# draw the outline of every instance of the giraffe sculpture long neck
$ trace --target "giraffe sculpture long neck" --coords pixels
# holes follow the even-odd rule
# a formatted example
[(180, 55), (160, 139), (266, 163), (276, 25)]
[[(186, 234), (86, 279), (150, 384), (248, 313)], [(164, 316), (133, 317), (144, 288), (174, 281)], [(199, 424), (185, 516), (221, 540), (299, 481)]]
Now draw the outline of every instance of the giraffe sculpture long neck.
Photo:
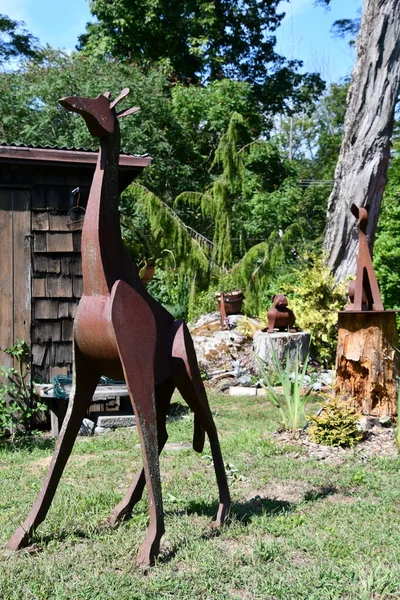
[(120, 228), (118, 172), (120, 145), (120, 136), (118, 122), (115, 118), (115, 129), (113, 134), (102, 137), (97, 164), (90, 192), (82, 235), (82, 253), (83, 291), (84, 295), (108, 295), (115, 281), (121, 277), (121, 270), (125, 264), (124, 251)]

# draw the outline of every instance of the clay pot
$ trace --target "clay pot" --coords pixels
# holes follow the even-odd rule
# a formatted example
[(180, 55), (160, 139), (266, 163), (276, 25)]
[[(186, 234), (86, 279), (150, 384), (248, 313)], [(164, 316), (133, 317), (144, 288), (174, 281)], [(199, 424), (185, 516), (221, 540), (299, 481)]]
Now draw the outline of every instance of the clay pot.
[[(243, 294), (241, 290), (237, 290), (229, 293), (223, 293), (224, 299), (225, 309), (226, 315), (240, 314), (244, 298)], [(216, 294), (217, 306), (218, 311), (220, 311), (220, 299), (221, 293)]]
[(146, 285), (151, 281), (154, 275), (155, 271), (155, 266), (153, 265), (149, 265), (140, 271), (140, 277), (143, 284)]

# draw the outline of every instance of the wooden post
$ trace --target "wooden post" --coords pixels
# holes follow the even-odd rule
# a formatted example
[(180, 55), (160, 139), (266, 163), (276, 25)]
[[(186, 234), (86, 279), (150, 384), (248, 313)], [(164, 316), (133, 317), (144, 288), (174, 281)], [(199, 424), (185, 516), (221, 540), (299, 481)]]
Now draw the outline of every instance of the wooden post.
[(354, 398), (353, 404), (363, 415), (384, 416), (395, 416), (397, 412), (397, 401), (398, 379), (400, 372), (400, 364), (398, 348), (398, 339), (396, 323), (396, 315), (394, 311), (340, 311), (338, 325), (338, 342), (336, 360), (336, 379), (338, 393), (346, 394)]

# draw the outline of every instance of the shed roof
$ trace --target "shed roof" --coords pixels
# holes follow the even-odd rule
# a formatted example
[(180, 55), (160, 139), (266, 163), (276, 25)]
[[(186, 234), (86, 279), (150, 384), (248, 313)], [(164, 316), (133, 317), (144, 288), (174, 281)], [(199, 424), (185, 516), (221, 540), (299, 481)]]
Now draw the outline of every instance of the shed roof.
[[(99, 153), (91, 150), (41, 146), (10, 145), (0, 144), (0, 162), (15, 163), (19, 164), (37, 162), (42, 164), (55, 165), (65, 164), (66, 165), (85, 165), (92, 166), (96, 164)], [(130, 170), (141, 171), (150, 164), (152, 158), (148, 155), (141, 156), (125, 154), (120, 154), (120, 160), (119, 164), (121, 170), (129, 169)]]

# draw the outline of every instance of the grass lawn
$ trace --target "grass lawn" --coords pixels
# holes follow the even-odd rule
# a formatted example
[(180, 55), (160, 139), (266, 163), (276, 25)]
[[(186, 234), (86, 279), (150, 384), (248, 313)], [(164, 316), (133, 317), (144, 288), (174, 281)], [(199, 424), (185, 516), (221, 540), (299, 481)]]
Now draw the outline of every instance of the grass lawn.
[[(298, 453), (298, 448), (274, 444), (271, 437), (278, 424), (278, 413), (260, 398), (235, 398), (219, 395), (210, 397), (229, 477), (233, 506), (226, 525), (217, 532), (210, 527), (217, 505), (217, 491), (208, 445), (201, 457), (188, 448), (164, 451), (161, 460), (166, 529), (157, 565), (146, 571), (135, 567), (136, 551), (145, 534), (147, 522), (147, 500), (142, 500), (131, 519), (113, 529), (106, 525), (108, 515), (124, 494), (140, 461), (137, 435), (131, 431), (119, 431), (99, 437), (78, 439), (47, 518), (37, 531), (33, 550), (9, 554), (5, 549), (6, 541), (18, 524), (24, 520), (39, 489), (53, 450), (53, 442), (43, 439), (28, 448), (14, 449), (0, 446), (0, 600), (112, 600), (167, 599), (192, 600), (261, 599), (307, 600), (400, 598), (400, 458), (374, 458), (363, 461), (350, 451), (343, 465), (327, 464)], [(169, 423), (169, 442), (191, 442), (193, 417)]]

